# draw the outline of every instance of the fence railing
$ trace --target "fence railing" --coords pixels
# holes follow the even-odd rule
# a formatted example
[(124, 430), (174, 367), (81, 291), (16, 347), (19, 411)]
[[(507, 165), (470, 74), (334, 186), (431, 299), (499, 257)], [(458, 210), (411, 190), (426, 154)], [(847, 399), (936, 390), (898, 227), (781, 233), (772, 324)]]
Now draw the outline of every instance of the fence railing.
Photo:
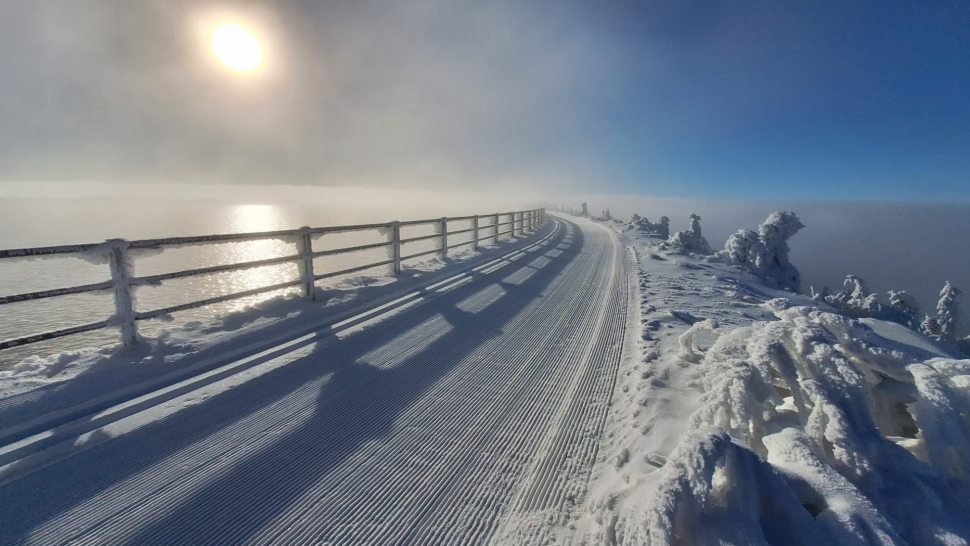
[[(137, 341), (137, 321), (154, 318), (181, 311), (300, 285), (303, 298), (312, 301), (315, 297), (315, 281), (387, 265), (395, 276), (401, 274), (402, 262), (437, 253), (443, 260), (451, 249), (469, 245), (476, 251), (480, 242), (487, 240), (497, 243), (502, 235), (522, 235), (545, 223), (545, 208), (514, 212), (376, 224), (314, 228), (308, 227), (281, 231), (136, 240), (112, 239), (102, 243), (0, 250), (0, 259), (40, 257), (58, 255), (73, 255), (108, 265), (111, 277), (108, 281), (77, 286), (4, 296), (0, 296), (0, 306), (54, 297), (98, 291), (113, 291), (115, 314), (101, 321), (0, 341), (0, 350), (103, 328), (120, 327), (122, 344), (129, 345)], [(255, 268), (297, 261), (298, 279), (168, 307), (145, 311), (136, 311), (133, 289), (139, 286), (157, 286), (168, 280)], [(168, 248), (198, 245), (264, 240), (294, 240), (297, 248), (296, 254), (259, 260), (185, 270), (146, 276), (136, 276), (134, 272), (135, 251), (146, 249), (158, 251)], [(315, 274), (313, 262), (315, 258), (379, 248), (388, 249), (388, 259), (327, 273)], [(386, 242), (314, 251), (311, 243), (316, 235), (376, 230), (387, 234)], [(434, 249), (402, 256), (402, 245), (425, 240), (437, 242)], [(434, 234), (402, 238), (401, 227), (434, 225)], [(448, 223), (470, 220), (471, 228), (449, 231)], [(470, 240), (448, 245), (448, 236), (470, 233)]]

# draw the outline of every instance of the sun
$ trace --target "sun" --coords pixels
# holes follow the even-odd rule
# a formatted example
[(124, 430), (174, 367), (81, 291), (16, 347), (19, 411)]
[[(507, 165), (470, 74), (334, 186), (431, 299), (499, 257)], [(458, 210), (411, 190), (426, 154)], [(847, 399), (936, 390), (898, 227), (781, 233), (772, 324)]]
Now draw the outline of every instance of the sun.
[(260, 68), (263, 62), (263, 47), (255, 34), (243, 25), (233, 22), (223, 22), (214, 27), (210, 35), (210, 45), (216, 57), (229, 69), (239, 72), (253, 72)]

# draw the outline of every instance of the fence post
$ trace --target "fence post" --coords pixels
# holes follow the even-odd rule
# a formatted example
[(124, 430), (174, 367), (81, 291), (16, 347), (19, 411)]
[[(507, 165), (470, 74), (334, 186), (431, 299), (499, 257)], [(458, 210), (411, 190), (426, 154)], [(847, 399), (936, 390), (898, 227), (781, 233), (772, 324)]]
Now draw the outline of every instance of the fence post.
[(301, 228), (302, 232), (297, 241), (297, 250), (302, 259), (298, 264), (298, 270), (299, 276), (302, 281), (302, 296), (307, 301), (315, 301), (313, 257), (311, 233), (308, 231), (312, 228), (305, 226)]
[(393, 260), (392, 269), (393, 274), (396, 276), (400, 275), (401, 271), (401, 240), (400, 221), (395, 221), (390, 223), (391, 227), (389, 238), (392, 244), (391, 249), (391, 259)]
[(132, 265), (127, 254), (128, 242), (122, 239), (112, 240), (117, 243), (111, 251), (109, 262), (114, 289), (115, 317), (119, 322), (122, 343), (126, 346), (130, 346), (137, 342), (137, 329), (135, 319), (134, 303), (131, 290)]
[(479, 215), (474, 215), (472, 222), (473, 236), (473, 240), (472, 249), (476, 252), (479, 248)]
[(447, 255), (448, 251), (447, 246), (448, 246), (447, 239), (447, 219), (448, 218), (444, 217), (439, 220), (439, 228), (441, 236), (439, 256), (442, 260), (447, 259)]
[(498, 244), (499, 240), (499, 219), (500, 215), (496, 212), (493, 216), (493, 223), (494, 229), (493, 240), (493, 244)]
[(518, 219), (516, 222), (515, 217), (516, 213), (513, 211), (513, 231), (517, 223), (518, 229), (518, 235), (521, 236), (523, 235), (522, 224), (522, 214), (520, 211), (518, 214)]

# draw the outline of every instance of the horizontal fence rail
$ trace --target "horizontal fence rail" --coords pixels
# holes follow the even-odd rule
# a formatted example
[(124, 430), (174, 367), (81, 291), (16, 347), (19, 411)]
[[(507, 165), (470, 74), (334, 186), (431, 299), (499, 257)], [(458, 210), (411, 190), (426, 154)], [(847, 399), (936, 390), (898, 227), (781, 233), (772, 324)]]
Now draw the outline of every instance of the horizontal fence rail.
[[(443, 259), (447, 258), (449, 249), (465, 246), (477, 250), (482, 241), (498, 242), (502, 235), (523, 235), (546, 223), (545, 208), (524, 211), (375, 224), (297, 229), (280, 231), (135, 240), (113, 239), (100, 243), (0, 250), (0, 259), (49, 257), (63, 255), (80, 257), (108, 264), (111, 279), (104, 282), (18, 294), (0, 296), (0, 306), (74, 294), (112, 290), (116, 314), (103, 320), (8, 340), (0, 341), (1, 350), (103, 328), (118, 327), (121, 332), (121, 342), (129, 346), (137, 341), (137, 321), (160, 317), (176, 312), (297, 286), (306, 300), (315, 300), (315, 281), (388, 265), (392, 274), (400, 275), (403, 261), (434, 254)], [(297, 262), (299, 278), (289, 281), (149, 311), (136, 311), (132, 292), (138, 286), (157, 286), (169, 280), (249, 269), (292, 262)], [(259, 260), (185, 270), (139, 277), (134, 274), (135, 250), (148, 249), (156, 253), (165, 249), (185, 246), (268, 240), (295, 241), (297, 254)], [(314, 274), (313, 263), (315, 258), (382, 248), (389, 250), (387, 259), (328, 273)], [(313, 251), (312, 241), (315, 236), (365, 231), (370, 230), (386, 233), (388, 241), (319, 251)], [(409, 243), (435, 240), (435, 248), (402, 256), (402, 246)], [(401, 238), (401, 228), (428, 225), (435, 227), (433, 234)], [(448, 222), (471, 222), (470, 228), (449, 231)], [(470, 240), (449, 245), (448, 236), (471, 234)]]

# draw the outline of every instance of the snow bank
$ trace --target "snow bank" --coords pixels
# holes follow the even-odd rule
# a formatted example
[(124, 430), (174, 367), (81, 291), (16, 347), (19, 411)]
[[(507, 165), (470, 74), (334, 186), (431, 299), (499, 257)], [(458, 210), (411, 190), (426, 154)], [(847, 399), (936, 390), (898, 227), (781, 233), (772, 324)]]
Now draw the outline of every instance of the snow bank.
[[(652, 496), (644, 502), (628, 502), (619, 512), (610, 533), (619, 544), (967, 544), (970, 526), (966, 513), (970, 490), (970, 360), (929, 358), (877, 334), (862, 322), (810, 306), (787, 307), (787, 302), (775, 300), (769, 304), (778, 320), (730, 329), (708, 320), (697, 323), (680, 337), (683, 354), (698, 362), (696, 385), (703, 392), (699, 409), (689, 418), (688, 432), (668, 458)], [(699, 336), (714, 341), (705, 352)]]
[(732, 263), (745, 266), (760, 277), (766, 280), (775, 287), (787, 288), (795, 292), (800, 289), (801, 276), (797, 269), (789, 262), (788, 256), (789, 250), (787, 241), (804, 226), (793, 212), (774, 212), (760, 225), (757, 233), (749, 230), (740, 230), (728, 238), (723, 251), (718, 254)]

